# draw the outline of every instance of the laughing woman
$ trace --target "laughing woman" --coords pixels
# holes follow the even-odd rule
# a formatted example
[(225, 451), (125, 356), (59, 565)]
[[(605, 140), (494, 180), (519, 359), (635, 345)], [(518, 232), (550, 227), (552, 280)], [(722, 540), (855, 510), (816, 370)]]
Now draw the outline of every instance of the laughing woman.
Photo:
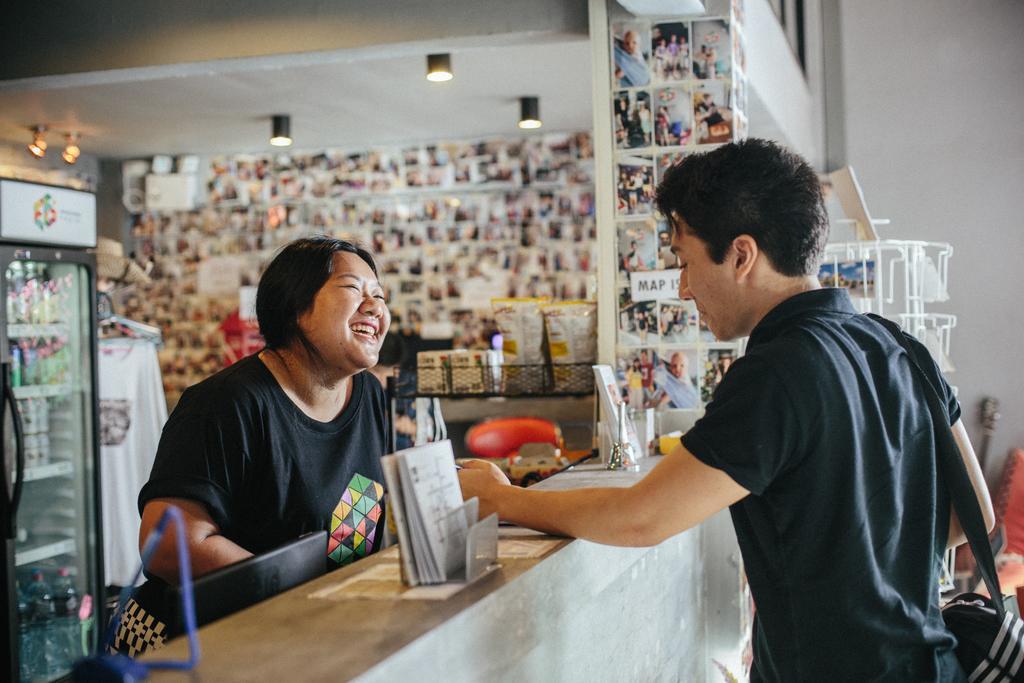
[[(333, 530), (324, 551), (327, 568), (345, 565), (378, 549), (383, 536), (381, 456), (390, 449), (385, 398), (379, 382), (363, 370), (377, 365), (378, 353), (391, 321), (372, 256), (346, 241), (315, 236), (290, 243), (271, 262), (261, 278), (257, 294), (257, 319), (267, 347), (186, 390), (164, 429), (151, 476), (138, 497), (142, 516), (140, 542), (146, 538), (169, 504), (182, 509), (194, 577), (273, 548), (312, 530)], [(166, 534), (148, 570), (162, 581), (176, 582), (179, 569), (172, 532)], [(353, 498), (370, 498), (357, 515), (350, 504)]]

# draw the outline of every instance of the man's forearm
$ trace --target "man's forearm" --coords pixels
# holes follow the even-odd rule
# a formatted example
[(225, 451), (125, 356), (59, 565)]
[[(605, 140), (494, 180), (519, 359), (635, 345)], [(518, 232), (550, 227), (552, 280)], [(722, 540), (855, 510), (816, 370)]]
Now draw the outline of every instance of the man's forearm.
[(633, 504), (634, 493), (628, 488), (592, 488), (563, 491), (550, 491), (523, 489), (515, 487), (504, 487), (497, 491), (494, 502), (500, 518), (518, 525), (554, 534), (582, 538), (600, 543), (621, 546), (646, 546), (655, 544), (663, 540), (652, 533), (654, 529), (638, 506)]

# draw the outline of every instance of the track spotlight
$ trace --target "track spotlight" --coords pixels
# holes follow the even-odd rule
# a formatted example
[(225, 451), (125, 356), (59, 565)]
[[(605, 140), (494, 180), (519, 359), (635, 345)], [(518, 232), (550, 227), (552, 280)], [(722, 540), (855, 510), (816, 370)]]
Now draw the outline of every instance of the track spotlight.
[(290, 146), (293, 142), (290, 133), (290, 117), (287, 115), (274, 115), (272, 118), (272, 136), (270, 140), (271, 145), (283, 147)]
[(80, 155), (81, 151), (78, 145), (80, 135), (76, 132), (70, 132), (65, 135), (66, 144), (61, 156), (65, 162), (69, 164), (75, 164)]
[(453, 76), (451, 65), (451, 58), (449, 53), (440, 53), (438, 54), (430, 54), (427, 58), (427, 80), (434, 82), (442, 82), (451, 80)]
[(32, 128), (33, 134), (33, 140), (28, 146), (28, 151), (35, 157), (41, 159), (45, 157), (47, 145), (44, 139), (44, 135), (47, 129), (45, 125), (37, 125)]
[(539, 113), (539, 98), (534, 96), (520, 97), (520, 118), (518, 122), (518, 127), (522, 129), (536, 129), (542, 126)]

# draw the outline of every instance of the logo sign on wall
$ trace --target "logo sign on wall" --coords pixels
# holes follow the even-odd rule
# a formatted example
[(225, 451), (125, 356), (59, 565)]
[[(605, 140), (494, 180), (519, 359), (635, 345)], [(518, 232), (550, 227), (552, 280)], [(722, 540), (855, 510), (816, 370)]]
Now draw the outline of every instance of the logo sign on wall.
[(96, 243), (96, 199), (94, 194), (73, 189), (40, 185), (11, 180), (0, 180), (0, 239), (7, 242), (32, 243), (60, 246), (94, 247)]
[(630, 272), (631, 299), (635, 302), (677, 298), (680, 280), (680, 271), (676, 269), (645, 272)]

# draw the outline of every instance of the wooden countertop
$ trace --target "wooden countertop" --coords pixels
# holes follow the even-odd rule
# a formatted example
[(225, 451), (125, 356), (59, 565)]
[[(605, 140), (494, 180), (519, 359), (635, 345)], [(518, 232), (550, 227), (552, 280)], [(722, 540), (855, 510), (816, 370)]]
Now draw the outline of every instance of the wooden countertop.
[[(502, 527), (499, 539), (546, 540), (548, 546), (542, 558), (499, 557), (499, 568), (444, 600), (409, 599), (400, 596), (327, 598), (310, 597), (315, 593), (324, 593), (367, 571), (381, 570), (381, 565), (399, 561), (393, 549), (387, 550), (288, 591), (200, 629), (201, 658), (196, 672), (153, 671), (153, 680), (247, 681), (258, 680), (339, 681), (357, 677), (492, 594), (502, 595), (518, 578), (578, 541), (558, 539), (520, 529)], [(538, 484), (541, 488), (555, 489), (597, 485), (628, 486), (641, 478), (657, 458), (645, 460), (641, 472), (608, 472), (600, 465), (585, 465)], [(165, 648), (142, 659), (181, 659), (186, 657), (187, 641), (179, 637)], [(508, 591), (509, 600), (523, 600), (523, 596)]]

